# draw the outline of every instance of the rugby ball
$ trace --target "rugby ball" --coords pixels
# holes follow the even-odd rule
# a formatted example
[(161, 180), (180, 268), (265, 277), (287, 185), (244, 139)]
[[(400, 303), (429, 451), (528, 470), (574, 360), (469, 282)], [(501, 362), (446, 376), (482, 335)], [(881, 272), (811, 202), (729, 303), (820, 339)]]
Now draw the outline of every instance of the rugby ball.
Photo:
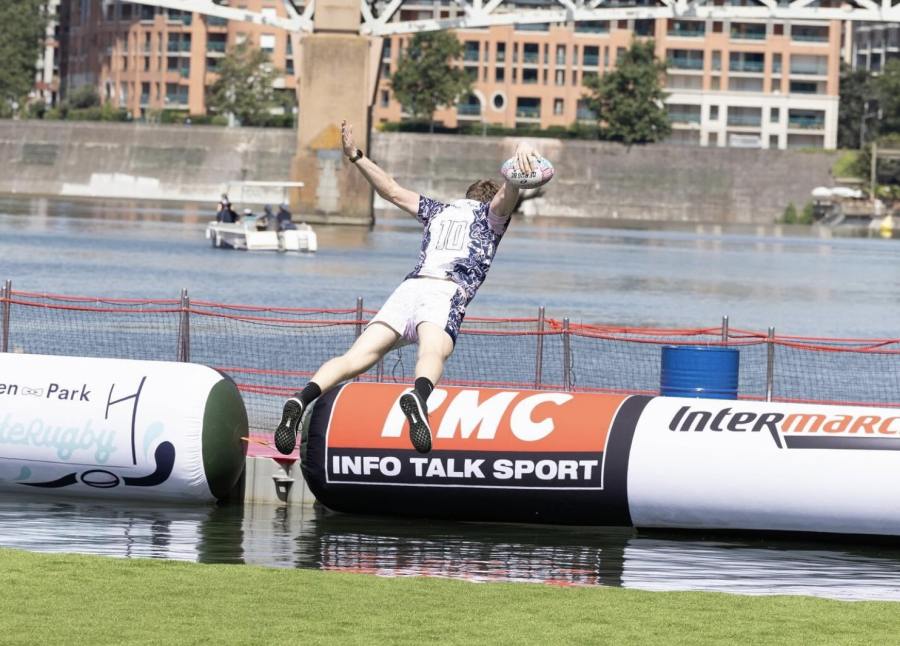
[(536, 160), (532, 159), (533, 172), (529, 173), (522, 172), (517, 168), (516, 157), (512, 157), (504, 162), (500, 170), (502, 176), (508, 181), (522, 188), (534, 188), (544, 185), (552, 179), (555, 173), (553, 165), (546, 159), (539, 156)]

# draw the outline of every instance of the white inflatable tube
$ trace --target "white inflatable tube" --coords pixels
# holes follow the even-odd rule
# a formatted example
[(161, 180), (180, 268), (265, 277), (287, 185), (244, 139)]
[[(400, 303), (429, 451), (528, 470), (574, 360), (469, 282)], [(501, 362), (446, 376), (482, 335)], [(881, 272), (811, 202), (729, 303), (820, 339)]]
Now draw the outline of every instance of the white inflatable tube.
[(113, 498), (122, 497), (160, 500), (206, 502), (227, 497), (242, 474), (246, 452), (247, 414), (234, 382), (211, 368), (194, 364), (0, 353), (0, 492), (23, 493), (71, 494)]

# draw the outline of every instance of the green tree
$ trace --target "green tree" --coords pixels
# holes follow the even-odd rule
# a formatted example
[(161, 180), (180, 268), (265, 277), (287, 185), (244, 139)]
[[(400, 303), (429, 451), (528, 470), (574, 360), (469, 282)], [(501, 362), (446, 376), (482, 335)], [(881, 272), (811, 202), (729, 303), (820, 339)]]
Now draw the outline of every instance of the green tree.
[[(864, 114), (867, 101), (875, 98), (875, 92), (872, 74), (865, 70), (854, 70), (844, 64), (841, 71), (840, 84), (839, 117), (837, 141), (838, 148), (858, 149), (866, 143), (860, 141), (862, 130)], [(865, 125), (865, 129), (873, 138), (876, 134), (877, 120), (869, 118)], [(866, 136), (867, 141), (871, 138)]]
[(616, 69), (602, 76), (591, 76), (584, 81), (589, 92), (585, 97), (589, 108), (593, 110), (597, 116), (600, 137), (629, 145), (656, 142), (665, 139), (671, 133), (671, 126), (664, 103), (666, 95), (662, 88), (662, 79), (667, 66), (655, 58), (655, 46), (653, 40), (639, 41), (635, 40), (617, 63)]
[(256, 125), (266, 122), (271, 109), (279, 105), (272, 82), (282, 73), (273, 67), (267, 54), (259, 49), (250, 47), (247, 43), (241, 43), (227, 53), (217, 69), (218, 79), (208, 90), (207, 103), (210, 109), (221, 114), (232, 114), (243, 125)]
[[(891, 194), (900, 191), (900, 160), (880, 158), (877, 163), (876, 174), (876, 183), (884, 187), (886, 193)], [(861, 151), (856, 160), (854, 167), (855, 176), (868, 179), (871, 172), (871, 155), (872, 149), (871, 145), (867, 145)], [(882, 135), (877, 140), (878, 148), (882, 150), (900, 150), (900, 133)]]
[(796, 208), (793, 202), (790, 202), (784, 211), (781, 220), (782, 224), (797, 224), (798, 216)]
[(0, 4), (0, 70), (0, 116), (11, 116), (15, 104), (23, 104), (35, 81), (36, 66), (43, 38), (47, 20), (45, 9), (46, 0), (3, 0)]
[(881, 115), (878, 121), (878, 132), (883, 135), (900, 134), (900, 60), (895, 59), (887, 62), (880, 75), (873, 79), (873, 84)]
[(433, 133), (433, 115), (438, 107), (453, 104), (462, 96), (471, 91), (472, 81), (464, 70), (451, 64), (462, 56), (463, 46), (453, 33), (444, 31), (416, 33), (399, 61), (397, 70), (391, 80), (391, 87), (404, 109), (418, 119), (428, 119)]

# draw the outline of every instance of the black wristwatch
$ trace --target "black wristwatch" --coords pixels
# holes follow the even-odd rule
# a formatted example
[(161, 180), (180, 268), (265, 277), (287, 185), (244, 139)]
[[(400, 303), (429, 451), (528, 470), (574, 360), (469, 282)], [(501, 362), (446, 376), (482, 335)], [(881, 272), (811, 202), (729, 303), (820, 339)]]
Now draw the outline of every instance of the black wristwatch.
[(353, 156), (349, 157), (348, 158), (351, 163), (355, 163), (365, 156), (364, 155), (361, 149), (357, 148), (355, 153)]

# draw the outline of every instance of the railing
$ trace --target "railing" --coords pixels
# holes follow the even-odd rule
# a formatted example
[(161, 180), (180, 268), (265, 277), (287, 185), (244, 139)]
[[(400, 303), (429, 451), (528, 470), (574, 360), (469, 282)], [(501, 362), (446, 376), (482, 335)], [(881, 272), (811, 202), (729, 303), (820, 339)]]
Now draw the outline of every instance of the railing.
[(460, 115), (473, 116), (477, 116), (481, 114), (481, 108), (480, 104), (457, 104), (457, 113)]
[(213, 16), (207, 16), (206, 19), (207, 25), (210, 27), (227, 27), (228, 21), (227, 19)]
[(463, 60), (467, 62), (479, 62), (479, 50), (466, 50), (464, 53)]
[[(467, 317), (441, 383), (460, 386), (654, 394), (659, 392), (662, 345), (732, 347), (740, 351), (740, 399), (900, 406), (900, 339), (840, 339), (789, 336), (735, 329), (724, 318), (721, 325), (693, 329), (645, 328), (570, 323), (569, 319), (548, 318), (541, 307), (536, 316), (515, 318)], [(41, 294), (13, 290), (10, 280), (0, 286), (0, 352), (10, 352), (193, 362), (209, 365), (231, 376), (242, 392), (253, 429), (268, 433), (277, 423), (282, 398), (289, 396), (327, 359), (345, 351), (376, 312), (364, 308), (361, 298), (348, 308), (289, 308), (215, 303), (190, 297), (185, 290), (175, 299), (122, 299)], [(414, 377), (415, 351), (405, 347), (392, 352), (358, 380), (372, 382), (411, 383)]]
[(731, 39), (738, 40), (766, 40), (766, 34), (765, 30), (756, 31), (758, 30), (751, 31), (737, 30), (732, 30), (730, 35)]
[(791, 33), (791, 40), (800, 42), (804, 42), (827, 43), (829, 39), (827, 34), (823, 35), (819, 34), (801, 33)]
[(525, 118), (540, 118), (540, 107), (522, 106), (518, 106), (516, 109), (516, 117)]
[(729, 114), (727, 120), (727, 125), (732, 126), (755, 127), (759, 127), (761, 124), (761, 115), (743, 115), (739, 114), (735, 115)]
[(823, 76), (827, 75), (827, 66), (821, 65), (808, 65), (792, 63), (790, 69), (791, 74)]
[(791, 128), (804, 129), (819, 130), (824, 129), (824, 118), (806, 117), (788, 117), (788, 127)]
[(207, 52), (213, 52), (222, 53), (226, 51), (226, 42), (214, 41), (207, 41)]
[(539, 52), (534, 52), (524, 51), (522, 57), (522, 62), (528, 64), (535, 64), (539, 62)]
[(670, 111), (668, 114), (670, 122), (675, 123), (700, 123), (701, 119), (701, 116), (699, 112)]
[(761, 73), (764, 71), (764, 62), (760, 61), (741, 60), (737, 59), (729, 61), (729, 67), (730, 71), (740, 72)]
[(668, 37), (700, 38), (705, 37), (705, 29), (693, 29), (691, 30), (670, 30), (666, 33)]
[(576, 112), (576, 119), (584, 121), (597, 121), (597, 116), (595, 111), (583, 108), (579, 108)]
[(594, 67), (598, 66), (599, 62), (599, 54), (585, 54), (583, 57), (583, 66)]
[(671, 57), (667, 59), (667, 66), (674, 69), (701, 70), (703, 69), (703, 58), (697, 58)]

